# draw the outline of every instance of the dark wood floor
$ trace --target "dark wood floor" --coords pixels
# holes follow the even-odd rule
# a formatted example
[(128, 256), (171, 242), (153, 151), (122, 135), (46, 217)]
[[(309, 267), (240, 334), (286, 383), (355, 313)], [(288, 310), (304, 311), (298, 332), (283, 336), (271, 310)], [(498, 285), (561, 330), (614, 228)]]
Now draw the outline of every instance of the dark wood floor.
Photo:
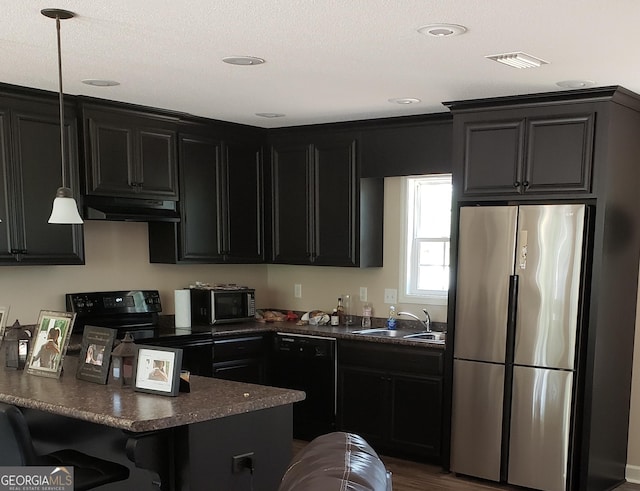
[[(451, 473), (446, 473), (438, 466), (414, 462), (386, 456), (380, 456), (385, 465), (393, 474), (393, 491), (471, 491), (475, 490), (496, 491), (522, 491), (522, 488), (499, 485), (475, 479), (459, 477)], [(640, 485), (626, 483), (618, 487), (615, 491), (640, 491)], [(294, 440), (293, 452), (294, 455), (309, 442)]]

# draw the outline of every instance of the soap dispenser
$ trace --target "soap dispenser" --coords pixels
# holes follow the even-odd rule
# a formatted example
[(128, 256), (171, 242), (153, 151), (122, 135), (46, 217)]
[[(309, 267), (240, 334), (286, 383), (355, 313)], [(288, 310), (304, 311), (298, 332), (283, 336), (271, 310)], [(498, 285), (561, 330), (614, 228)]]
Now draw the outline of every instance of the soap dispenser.
[(389, 309), (389, 316), (387, 322), (387, 328), (391, 330), (395, 330), (397, 327), (397, 318), (396, 320), (397, 315), (395, 306), (391, 305)]

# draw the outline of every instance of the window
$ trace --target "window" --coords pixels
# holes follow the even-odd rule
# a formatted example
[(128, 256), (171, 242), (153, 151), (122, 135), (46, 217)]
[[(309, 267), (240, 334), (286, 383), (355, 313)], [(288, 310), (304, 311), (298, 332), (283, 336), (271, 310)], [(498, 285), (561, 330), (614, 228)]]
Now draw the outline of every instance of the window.
[(401, 287), (402, 301), (446, 305), (449, 283), (449, 259), (452, 189), (450, 174), (434, 175), (415, 176), (403, 178), (403, 196), (405, 225), (402, 272), (403, 283)]

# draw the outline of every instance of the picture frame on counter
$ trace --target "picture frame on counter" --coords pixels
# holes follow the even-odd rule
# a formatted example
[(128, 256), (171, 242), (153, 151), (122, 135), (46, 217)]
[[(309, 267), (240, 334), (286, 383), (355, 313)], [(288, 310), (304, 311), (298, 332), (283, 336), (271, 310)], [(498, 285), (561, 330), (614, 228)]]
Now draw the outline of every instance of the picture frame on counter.
[(182, 348), (175, 348), (141, 345), (137, 345), (137, 352), (134, 379), (134, 389), (138, 391), (167, 396), (177, 396), (179, 391), (180, 383), (179, 384), (183, 352)]
[(2, 340), (4, 339), (4, 336), (6, 328), (7, 319), (10, 307), (8, 306), (0, 306), (0, 344), (2, 344)]
[(81, 349), (79, 357), (76, 378), (87, 381), (102, 384), (106, 384), (108, 379), (111, 354), (117, 333), (116, 329), (105, 328), (96, 326), (86, 325), (84, 328)]
[(58, 379), (62, 370), (63, 360), (66, 353), (71, 333), (76, 316), (76, 312), (62, 312), (42, 310), (39, 314), (26, 364), (26, 371), (30, 374)]

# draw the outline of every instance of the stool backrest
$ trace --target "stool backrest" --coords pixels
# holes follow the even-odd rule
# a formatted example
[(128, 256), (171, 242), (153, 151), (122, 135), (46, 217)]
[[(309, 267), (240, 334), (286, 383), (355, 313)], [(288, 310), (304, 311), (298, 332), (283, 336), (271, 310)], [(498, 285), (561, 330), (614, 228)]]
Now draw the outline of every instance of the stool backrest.
[(0, 466), (16, 466), (29, 465), (35, 463), (35, 452), (28, 427), (25, 419), (20, 410), (16, 407), (8, 404), (0, 403)]

